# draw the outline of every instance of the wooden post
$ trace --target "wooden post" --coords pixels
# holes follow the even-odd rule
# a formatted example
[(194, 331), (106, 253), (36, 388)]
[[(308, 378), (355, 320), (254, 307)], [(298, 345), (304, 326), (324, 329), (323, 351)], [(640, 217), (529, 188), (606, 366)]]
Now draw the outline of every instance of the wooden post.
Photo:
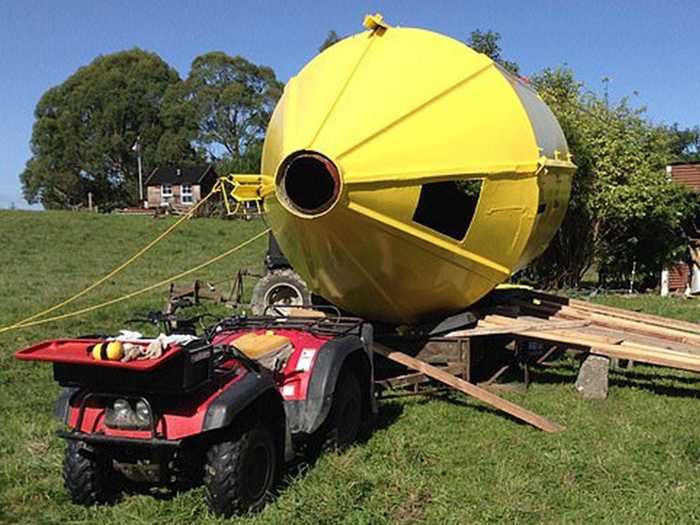
[(534, 426), (546, 432), (562, 432), (565, 428), (538, 415), (526, 409), (473, 384), (448, 373), (438, 368), (423, 362), (401, 352), (395, 351), (379, 343), (374, 343), (373, 350), (377, 353), (385, 357), (424, 374), (464, 393), (471, 396)]
[(93, 210), (93, 199), (92, 192), (88, 192), (88, 208), (91, 213)]

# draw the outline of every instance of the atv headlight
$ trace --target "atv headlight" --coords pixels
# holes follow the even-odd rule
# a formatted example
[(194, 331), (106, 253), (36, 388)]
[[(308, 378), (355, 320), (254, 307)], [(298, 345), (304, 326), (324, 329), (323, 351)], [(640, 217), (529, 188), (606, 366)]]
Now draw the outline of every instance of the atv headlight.
[(125, 430), (145, 430), (151, 428), (152, 414), (148, 404), (144, 400), (139, 400), (134, 406), (127, 400), (122, 398), (118, 398), (105, 410), (105, 423), (107, 427)]
[(135, 414), (138, 421), (143, 425), (150, 427), (152, 418), (152, 415), (150, 407), (145, 401), (140, 400), (136, 403), (135, 410)]

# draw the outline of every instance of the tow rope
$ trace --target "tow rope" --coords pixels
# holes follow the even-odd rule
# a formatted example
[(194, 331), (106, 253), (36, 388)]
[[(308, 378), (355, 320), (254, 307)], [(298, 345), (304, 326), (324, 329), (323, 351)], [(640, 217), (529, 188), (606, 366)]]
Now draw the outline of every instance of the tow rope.
[(192, 209), (136, 253), (124, 262), (93, 283), (72, 296), (55, 305), (14, 323), (0, 328), (0, 334), (19, 329), (74, 317), (127, 300), (162, 286), (200, 270), (232, 254), (270, 232), (269, 228), (219, 255), (191, 269), (154, 284), (127, 294), (123, 296), (71, 312), (43, 319), (39, 319), (75, 301), (85, 295), (116, 275), (141, 257), (172, 232), (187, 219), (191, 218), (198, 209), (214, 194), (220, 191), (221, 185), (217, 182), (213, 189), (202, 199), (195, 204)]

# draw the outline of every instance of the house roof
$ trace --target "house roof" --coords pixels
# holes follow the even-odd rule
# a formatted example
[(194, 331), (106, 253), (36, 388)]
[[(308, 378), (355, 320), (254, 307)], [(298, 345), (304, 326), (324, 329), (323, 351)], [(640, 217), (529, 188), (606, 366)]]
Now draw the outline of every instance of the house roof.
[(205, 176), (210, 173), (216, 176), (213, 164), (203, 164), (205, 165), (184, 166), (180, 167), (176, 166), (162, 166), (155, 168), (145, 182), (146, 186), (152, 185), (171, 184), (194, 184), (201, 183)]

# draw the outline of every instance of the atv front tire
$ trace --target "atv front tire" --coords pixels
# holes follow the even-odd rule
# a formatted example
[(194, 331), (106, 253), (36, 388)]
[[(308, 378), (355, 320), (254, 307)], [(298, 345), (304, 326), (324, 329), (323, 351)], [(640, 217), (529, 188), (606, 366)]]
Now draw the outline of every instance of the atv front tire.
[(205, 494), (210, 509), (213, 513), (226, 517), (247, 512), (254, 512), (262, 509), (271, 496), (278, 474), (278, 456), (273, 435), (268, 427), (260, 422), (247, 426), (237, 432), (231, 440), (213, 444), (208, 451), (204, 477)]
[(73, 440), (68, 440), (66, 444), (63, 467), (64, 484), (73, 502), (80, 505), (89, 506), (113, 502), (118, 493), (116, 472), (112, 466), (111, 459), (104, 455), (100, 450), (81, 441)]

